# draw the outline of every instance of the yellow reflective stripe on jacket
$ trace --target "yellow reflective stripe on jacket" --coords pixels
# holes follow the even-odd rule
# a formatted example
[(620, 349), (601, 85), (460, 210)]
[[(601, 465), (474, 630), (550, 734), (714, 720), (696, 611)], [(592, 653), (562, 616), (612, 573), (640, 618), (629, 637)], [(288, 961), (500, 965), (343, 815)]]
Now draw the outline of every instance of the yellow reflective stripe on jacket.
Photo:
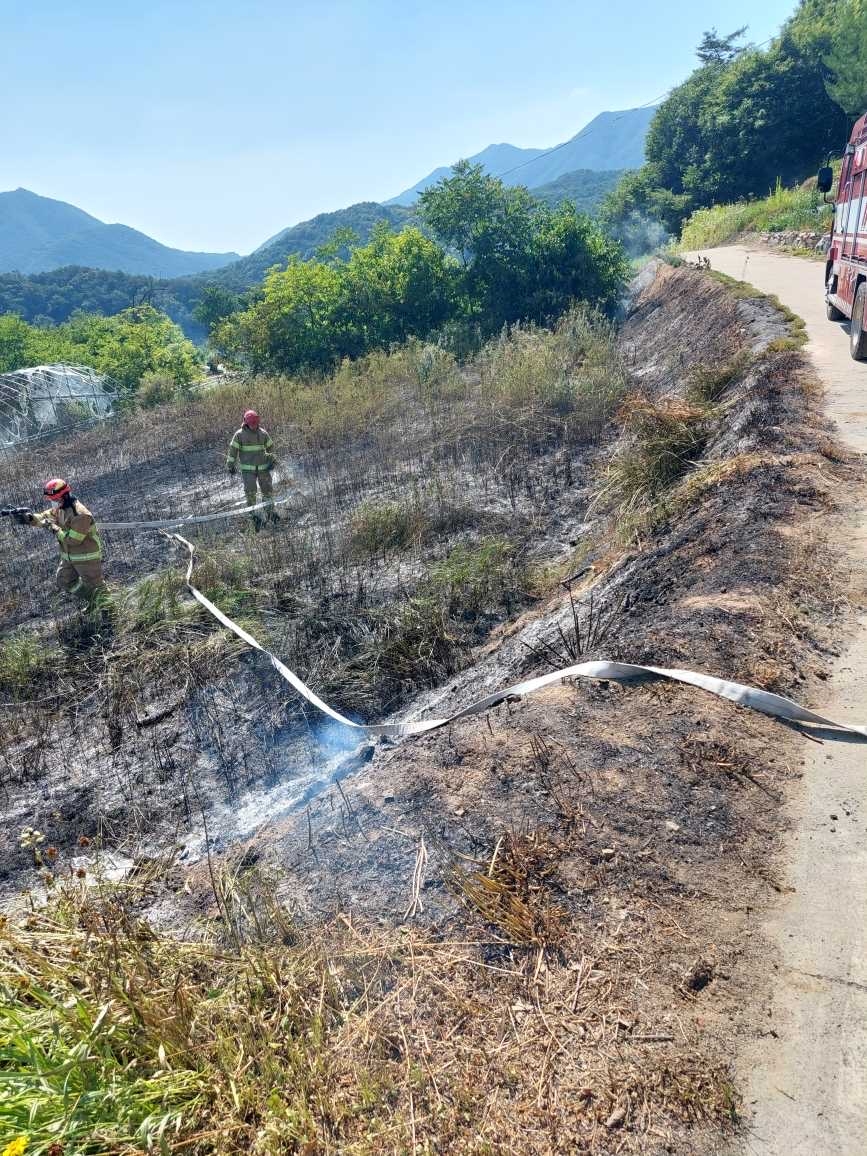
[(243, 464), (243, 462), (240, 466), (241, 471), (254, 471), (259, 470), (266, 471), (266, 465), (252, 464)]
[(77, 542), (83, 542), (88, 535), (72, 529), (67, 530), (61, 530), (58, 536), (62, 539), (69, 538)]
[(103, 556), (101, 548), (98, 552), (83, 554), (69, 554), (61, 549), (60, 556), (63, 561), (73, 563), (78, 563), (92, 561), (101, 560)]
[(255, 444), (243, 444), (239, 447), (241, 452), (257, 452), (263, 450), (267, 450), (273, 443), (269, 440), (268, 442)]

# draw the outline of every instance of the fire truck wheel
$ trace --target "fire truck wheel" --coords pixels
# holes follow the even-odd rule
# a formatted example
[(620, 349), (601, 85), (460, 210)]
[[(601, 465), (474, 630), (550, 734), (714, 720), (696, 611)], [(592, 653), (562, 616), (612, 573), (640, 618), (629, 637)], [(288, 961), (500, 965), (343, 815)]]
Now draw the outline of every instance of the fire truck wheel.
[(867, 330), (865, 330), (865, 306), (867, 306), (867, 282), (862, 282), (858, 287), (854, 301), (850, 329), (850, 351), (853, 359), (860, 360), (867, 358)]
[(829, 301), (826, 301), (826, 315), (828, 320), (836, 322), (845, 320), (845, 314)]

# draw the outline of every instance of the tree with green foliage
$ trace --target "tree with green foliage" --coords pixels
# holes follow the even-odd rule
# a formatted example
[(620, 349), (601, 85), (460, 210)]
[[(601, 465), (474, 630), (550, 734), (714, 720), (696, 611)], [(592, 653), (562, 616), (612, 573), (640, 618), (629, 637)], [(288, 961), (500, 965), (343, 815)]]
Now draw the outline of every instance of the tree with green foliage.
[(28, 339), (32, 328), (14, 314), (0, 315), (0, 373), (10, 372), (27, 364)]
[(845, 4), (837, 5), (836, 17), (830, 29), (828, 50), (824, 58), (830, 74), (826, 84), (830, 95), (850, 117), (858, 117), (867, 111), (867, 0), (849, 0)]
[(292, 373), (302, 370), (326, 371), (343, 357), (356, 357), (372, 349), (403, 341), (414, 335), (424, 336), (447, 320), (453, 310), (453, 266), (440, 247), (413, 227), (396, 234), (383, 225), (375, 229), (368, 245), (355, 247), (344, 260), (334, 251), (327, 261), (291, 258), (284, 269), (273, 269), (266, 277), (261, 298), (240, 313), (217, 325), (212, 338), (218, 349), (253, 369)]
[(720, 36), (715, 27), (704, 33), (702, 40), (696, 50), (696, 55), (702, 64), (728, 64), (743, 50), (743, 46), (738, 45), (737, 41), (742, 40), (748, 26), (743, 26), (726, 36)]
[(828, 22), (817, 19), (811, 28), (809, 16), (830, 11), (833, 0), (807, 0), (766, 51), (736, 47), (743, 30), (721, 37), (713, 30), (706, 34), (697, 52), (702, 65), (661, 104), (650, 127), (646, 145), (646, 165), (637, 173), (628, 175), (606, 201), (601, 216), (611, 228), (637, 212), (661, 221), (670, 232), (678, 232), (684, 218), (697, 208), (720, 202), (765, 195), (781, 181), (785, 184), (803, 180), (839, 142), (845, 127), (843, 114), (825, 90), (830, 73), (824, 58), (829, 42)]
[(415, 228), (407, 228), (396, 234), (385, 224), (375, 227), (370, 243), (353, 250), (343, 270), (346, 327), (363, 334), (365, 349), (403, 342), (411, 336), (422, 336), (438, 328), (452, 314), (454, 306), (455, 270), (442, 248)]
[(63, 363), (87, 365), (109, 376), (126, 392), (133, 393), (146, 373), (164, 374), (180, 386), (188, 385), (200, 372), (200, 358), (195, 348), (172, 321), (149, 305), (128, 308), (114, 317), (78, 313), (64, 324), (47, 328), (32, 326), (13, 316), (0, 316), (0, 371), (5, 372), (28, 366), (50, 363)]
[(201, 297), (193, 309), (193, 317), (209, 333), (221, 322), (240, 310), (242, 306), (242, 298), (237, 294), (219, 285), (208, 285), (203, 289)]
[(566, 202), (554, 210), (535, 201), (526, 188), (506, 185), (497, 178), (485, 174), (482, 166), (460, 161), (451, 175), (420, 195), (420, 214), (432, 234), (459, 259), (461, 267), (461, 297), (465, 313), (488, 332), (520, 319), (546, 321), (560, 314), (572, 300), (586, 300), (605, 312), (613, 309), (619, 298), (627, 269), (622, 251), (595, 223)]
[(729, 202), (743, 197), (767, 195), (780, 180), (785, 186), (799, 182), (815, 170), (829, 150), (839, 146), (847, 128), (845, 118), (825, 89), (826, 71), (814, 46), (802, 45), (786, 34), (766, 52), (752, 51), (740, 55), (725, 70), (702, 110), (701, 118), (708, 143), (708, 158), (696, 173), (695, 183), (687, 184), (695, 203)]
[(337, 324), (337, 312), (340, 299), (341, 273), (335, 266), (312, 260), (303, 261), (293, 255), (283, 270), (273, 269), (265, 278), (261, 298), (247, 309), (223, 321), (212, 333), (212, 344), (230, 357), (247, 363), (253, 371), (295, 372), (301, 368), (325, 371), (344, 353), (349, 354)]

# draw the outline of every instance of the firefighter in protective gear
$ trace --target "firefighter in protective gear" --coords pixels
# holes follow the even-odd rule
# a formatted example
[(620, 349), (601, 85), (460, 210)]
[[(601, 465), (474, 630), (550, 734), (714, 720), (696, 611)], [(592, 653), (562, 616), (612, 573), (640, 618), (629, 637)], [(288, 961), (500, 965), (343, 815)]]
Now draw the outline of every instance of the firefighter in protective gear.
[(52, 508), (35, 513), (28, 512), (22, 516), (22, 521), (48, 529), (56, 536), (60, 551), (61, 562), (56, 574), (56, 583), (59, 590), (77, 596), (86, 601), (91, 601), (96, 592), (105, 590), (102, 566), (103, 550), (92, 514), (71, 492), (70, 487), (64, 479), (56, 478), (45, 482), (44, 496), (56, 505)]
[[(226, 466), (231, 475), (240, 467), (247, 506), (257, 505), (257, 484), (265, 507), (265, 515), (269, 521), (279, 521), (273, 506), (273, 485), (271, 472), (276, 462), (276, 458), (273, 452), (273, 441), (265, 428), (261, 426), (258, 413), (251, 409), (244, 413), (242, 426), (236, 432), (230, 441)], [(261, 523), (257, 512), (254, 516), (257, 528)]]

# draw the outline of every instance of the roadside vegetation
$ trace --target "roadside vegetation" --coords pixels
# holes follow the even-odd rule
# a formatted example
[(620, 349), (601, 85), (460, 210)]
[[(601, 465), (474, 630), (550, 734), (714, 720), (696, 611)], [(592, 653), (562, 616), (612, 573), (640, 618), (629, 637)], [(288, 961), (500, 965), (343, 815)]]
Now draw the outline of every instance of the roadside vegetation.
[(765, 198), (697, 209), (683, 224), (680, 246), (683, 250), (704, 249), (723, 244), (746, 233), (761, 232), (779, 233), (791, 231), (822, 232), (830, 228), (833, 206), (824, 204), (813, 182), (793, 188), (785, 188), (778, 182), (774, 191)]

